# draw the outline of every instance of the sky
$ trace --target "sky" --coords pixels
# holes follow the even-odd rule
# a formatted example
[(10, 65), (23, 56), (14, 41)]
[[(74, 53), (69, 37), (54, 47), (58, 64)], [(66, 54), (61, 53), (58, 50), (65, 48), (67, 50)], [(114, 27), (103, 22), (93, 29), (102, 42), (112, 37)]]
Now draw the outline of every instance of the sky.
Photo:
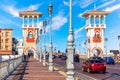
[[(74, 40), (75, 47), (77, 50), (81, 50), (81, 52), (83, 52), (85, 47), (84, 44), (84, 42), (87, 38), (86, 34), (85, 25), (86, 20), (85, 18), (81, 16), (84, 12), (91, 10), (93, 10), (96, 4), (96, 9), (99, 10), (110, 11), (110, 14), (106, 16), (106, 25), (105, 34), (105, 38), (108, 38), (107, 44), (107, 48), (108, 50), (115, 49), (119, 49), (119, 47), (118, 43), (119, 43), (118, 39), (118, 35), (120, 35), (120, 0), (72, 0), (72, 9), (73, 7), (72, 14), (73, 12), (72, 19), (73, 17), (72, 21), (73, 25), (71, 26), (73, 27), (75, 42)], [(48, 6), (50, 2), (50, 0), (0, 0), (0, 28), (13, 28), (13, 37), (18, 38), (16, 39), (23, 38), (22, 31), (22, 18), (18, 16), (20, 11), (30, 10), (31, 6), (33, 10), (44, 13), (43, 14), (42, 16), (39, 20), (39, 28), (40, 28), (44, 27), (42, 25), (43, 20), (48, 19), (49, 17), (48, 10)], [(57, 50), (64, 51), (67, 47), (67, 42), (69, 26), (69, 0), (51, 0), (53, 5), (52, 20), (52, 28), (53, 26), (52, 34), (53, 48), (55, 48), (55, 46)], [(48, 29), (46, 34), (47, 38), (46, 42), (47, 44), (47, 49), (49, 49), (49, 42), (50, 38), (49, 31), (49, 22), (47, 25), (47, 29)], [(81, 46), (78, 45), (81, 44)]]

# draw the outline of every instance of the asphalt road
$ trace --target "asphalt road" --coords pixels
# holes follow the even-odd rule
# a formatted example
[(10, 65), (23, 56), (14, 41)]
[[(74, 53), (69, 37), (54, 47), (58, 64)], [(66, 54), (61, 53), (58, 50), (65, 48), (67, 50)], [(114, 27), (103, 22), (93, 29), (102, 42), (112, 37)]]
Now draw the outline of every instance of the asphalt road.
[[(106, 65), (107, 68), (106, 73), (100, 73), (102, 72), (98, 73), (94, 73), (96, 72), (90, 73), (86, 72), (82, 72), (81, 67), (82, 69), (81, 63), (82, 65), (82, 61), (78, 62), (76, 62), (74, 63), (75, 67), (75, 74), (79, 77), (81, 77), (82, 76), (83, 78), (83, 75), (90, 77), (91, 79), (92, 80), (92, 79), (97, 80), (120, 80), (120, 64), (110, 65)], [(64, 70), (66, 71), (66, 61), (64, 60), (59, 59), (61, 58), (55, 58), (54, 61), (54, 65), (56, 65), (60, 67)]]

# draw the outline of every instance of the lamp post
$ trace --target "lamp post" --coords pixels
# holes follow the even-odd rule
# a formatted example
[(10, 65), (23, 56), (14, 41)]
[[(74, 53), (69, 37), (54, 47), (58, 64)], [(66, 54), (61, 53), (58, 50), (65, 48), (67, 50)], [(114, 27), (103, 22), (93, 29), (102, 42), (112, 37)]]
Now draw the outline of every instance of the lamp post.
[(74, 39), (72, 27), (72, 0), (70, 0), (70, 25), (69, 29), (68, 40), (67, 39), (68, 43), (67, 52), (68, 56), (67, 63), (66, 61), (67, 70), (66, 74), (67, 74), (66, 80), (74, 80), (74, 73), (75, 75), (74, 68), (74, 63), (73, 59), (74, 59), (75, 48), (73, 47), (74, 45)]
[(106, 56), (107, 54), (107, 43), (108, 39), (106, 38), (105, 37), (106, 47)]
[(42, 29), (40, 29), (40, 53), (39, 62), (43, 61), (41, 60), (42, 56)]
[(53, 51), (52, 52), (53, 47), (52, 42), (52, 9), (53, 7), (51, 2), (48, 7), (49, 16), (50, 20), (50, 38), (49, 51), (50, 49), (49, 54), (49, 71), (53, 71), (53, 61), (52, 57)]
[[(79, 48), (81, 48), (81, 44), (79, 42)], [(79, 49), (79, 55), (81, 53), (81, 49)]]
[(119, 45), (119, 54), (120, 52), (120, 35), (118, 35)]
[(43, 61), (43, 66), (46, 66), (46, 61), (45, 57), (46, 53), (46, 29), (47, 21), (45, 20), (43, 21), (44, 33), (44, 48)]

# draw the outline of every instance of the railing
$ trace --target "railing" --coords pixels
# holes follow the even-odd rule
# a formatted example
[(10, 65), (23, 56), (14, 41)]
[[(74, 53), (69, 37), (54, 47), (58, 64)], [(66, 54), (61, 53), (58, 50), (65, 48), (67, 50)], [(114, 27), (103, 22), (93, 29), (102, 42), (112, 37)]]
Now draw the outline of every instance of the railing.
[(7, 76), (9, 76), (11, 72), (15, 70), (23, 60), (23, 56), (21, 55), (8, 55), (6, 56), (0, 56), (0, 80), (4, 80)]

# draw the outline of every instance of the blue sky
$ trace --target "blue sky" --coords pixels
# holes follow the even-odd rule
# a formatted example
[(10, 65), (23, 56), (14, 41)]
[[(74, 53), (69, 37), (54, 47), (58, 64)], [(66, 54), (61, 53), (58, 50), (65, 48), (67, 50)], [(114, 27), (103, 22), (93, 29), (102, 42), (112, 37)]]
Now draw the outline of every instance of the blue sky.
[[(105, 31), (105, 37), (109, 38), (107, 44), (108, 50), (113, 49), (118, 49), (118, 40), (117, 36), (120, 35), (120, 0), (73, 0), (73, 27), (75, 40), (76, 48), (78, 49), (82, 48), (81, 49), (82, 52), (84, 49), (84, 44), (83, 44), (86, 39), (86, 31), (84, 26), (86, 21), (85, 18), (81, 17), (81, 13), (82, 14), (86, 11), (95, 9), (94, 8), (94, 2), (96, 5), (96, 9), (101, 10), (110, 11), (110, 13), (106, 18), (106, 26), (107, 24)], [(39, 20), (39, 27), (42, 27), (42, 22), (44, 19), (48, 19), (49, 15), (47, 10), (50, 0), (11, 0), (0, 0), (0, 28), (13, 28), (13, 37), (15, 37), (18, 39), (23, 37), (22, 34), (22, 19), (21, 19), (18, 14), (20, 10), (21, 11), (29, 10), (32, 5), (32, 9), (43, 13), (43, 15)], [(53, 29), (53, 47), (56, 47), (58, 51), (59, 50), (64, 51), (67, 46), (67, 41), (69, 25), (69, 0), (52, 0), (53, 6), (53, 12), (52, 16), (53, 24), (52, 23)], [(46, 36), (47, 34), (47, 45), (49, 45), (49, 31), (48, 29)], [(49, 30), (49, 23), (47, 26)], [(79, 42), (82, 45), (80, 46), (79, 47)]]

